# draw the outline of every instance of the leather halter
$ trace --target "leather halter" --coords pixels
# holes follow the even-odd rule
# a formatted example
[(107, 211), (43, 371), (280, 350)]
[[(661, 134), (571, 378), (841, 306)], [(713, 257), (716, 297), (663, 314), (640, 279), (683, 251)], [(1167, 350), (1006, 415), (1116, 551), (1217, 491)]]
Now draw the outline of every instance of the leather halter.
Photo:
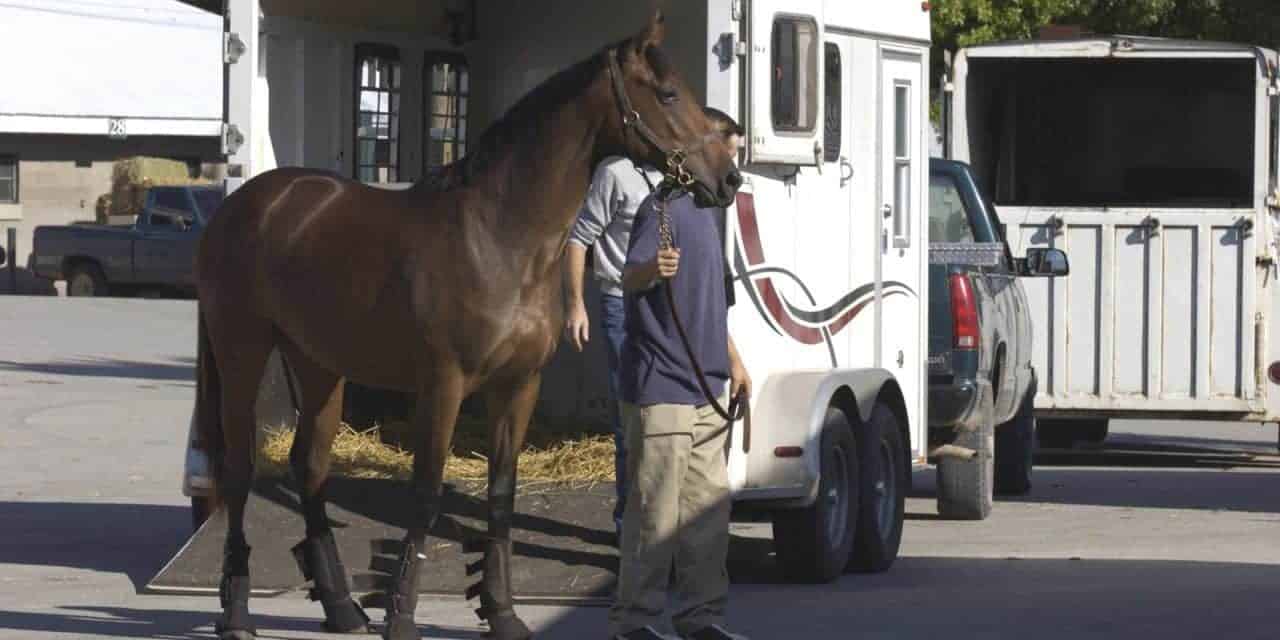
[(608, 49), (608, 68), (613, 88), (619, 107), (624, 134), (633, 131), (643, 140), (666, 157), (665, 176), (683, 188), (691, 187), (696, 180), (684, 166), (690, 151), (698, 151), (698, 146), (691, 150), (671, 146), (659, 140), (634, 107), (624, 84), (624, 77), (619, 63), (616, 49)]

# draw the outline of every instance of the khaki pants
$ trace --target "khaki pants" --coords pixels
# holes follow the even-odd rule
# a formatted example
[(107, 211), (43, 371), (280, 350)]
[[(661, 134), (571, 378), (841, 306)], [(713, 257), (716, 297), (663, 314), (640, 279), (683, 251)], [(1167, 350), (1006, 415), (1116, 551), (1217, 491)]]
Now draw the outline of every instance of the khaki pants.
[(625, 633), (647, 625), (656, 625), (661, 621), (673, 564), (678, 609), (672, 617), (676, 632), (685, 635), (711, 624), (723, 624), (729, 582), (726, 567), (730, 505), (726, 460), (727, 426), (711, 406), (669, 405), (636, 406), (621, 402), (622, 417), (627, 436), (628, 455), (627, 472), (629, 485), (620, 546), (620, 568), (616, 598), (610, 614), (611, 634)]

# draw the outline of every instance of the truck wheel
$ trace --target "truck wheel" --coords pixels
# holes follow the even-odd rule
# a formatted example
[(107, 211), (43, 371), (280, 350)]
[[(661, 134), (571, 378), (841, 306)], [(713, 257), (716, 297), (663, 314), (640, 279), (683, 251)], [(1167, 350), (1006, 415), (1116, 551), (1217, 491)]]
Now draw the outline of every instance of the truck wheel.
[(807, 508), (782, 510), (773, 513), (774, 544), (781, 571), (790, 579), (797, 582), (828, 583), (842, 574), (851, 557), (855, 536), (859, 498), (859, 468), (856, 441), (847, 416), (840, 409), (828, 408), (821, 439), (821, 468), (818, 495), (813, 504)]
[(191, 498), (191, 508), (192, 532), (198, 531), (211, 514), (210, 511), (210, 498), (203, 496), (195, 496)]
[(888, 570), (898, 555), (905, 516), (905, 501), (910, 471), (906, 463), (907, 458), (905, 445), (896, 415), (884, 403), (876, 403), (870, 420), (857, 434), (861, 488), (853, 556), (847, 568), (852, 571), (874, 573)]
[(945, 519), (968, 520), (983, 520), (991, 514), (993, 498), (994, 452), (994, 426), (991, 422), (991, 399), (987, 398), (982, 409), (983, 421), (977, 429), (960, 433), (955, 442), (957, 446), (974, 450), (977, 454), (969, 460), (943, 456), (937, 467), (937, 503), (939, 514)]
[(1033, 414), (1033, 403), (1034, 393), (1029, 391), (1014, 419), (996, 428), (995, 439), (995, 492), (1001, 495), (1024, 495), (1029, 492), (1032, 486), (1033, 460), (1036, 438), (1036, 420)]
[(99, 297), (108, 295), (108, 287), (106, 279), (100, 267), (91, 263), (80, 263), (71, 267), (67, 277), (67, 296), (72, 297)]

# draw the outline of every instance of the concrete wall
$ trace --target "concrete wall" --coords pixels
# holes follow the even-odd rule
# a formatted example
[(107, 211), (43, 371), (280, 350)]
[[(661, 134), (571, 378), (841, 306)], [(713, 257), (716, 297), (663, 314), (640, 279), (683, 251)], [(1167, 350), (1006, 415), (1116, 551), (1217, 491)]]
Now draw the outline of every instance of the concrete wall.
[[(98, 196), (109, 192), (114, 161), (123, 157), (143, 155), (203, 161), (205, 174), (218, 178), (221, 170), (218, 141), (212, 138), (136, 137), (116, 142), (105, 137), (0, 134), (0, 155), (17, 155), (19, 162), (19, 204), (0, 204), (0, 229), (17, 228), (18, 244), (15, 264), (24, 268), (31, 248), (32, 231), (36, 226), (66, 224), (81, 220), (93, 220)], [(29, 279), (24, 275), (18, 289), (26, 293), (52, 293), (48, 283)], [(0, 273), (0, 292), (9, 291), (9, 281), (7, 273)], [(5, 233), (0, 233), (0, 242), (4, 242)]]

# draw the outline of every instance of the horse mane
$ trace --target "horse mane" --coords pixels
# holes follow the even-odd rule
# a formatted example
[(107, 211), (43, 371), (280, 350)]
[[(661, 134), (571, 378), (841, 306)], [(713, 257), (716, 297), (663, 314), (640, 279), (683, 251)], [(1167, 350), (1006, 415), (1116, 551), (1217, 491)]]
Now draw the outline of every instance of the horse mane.
[[(630, 40), (623, 40), (605, 48), (588, 58), (558, 72), (525, 95), (484, 131), (476, 142), (468, 145), (468, 151), (463, 157), (450, 164), (428, 170), (417, 186), (434, 192), (451, 190), (469, 185), (496, 162), (505, 157), (515, 148), (533, 141), (546, 123), (547, 114), (583, 92), (607, 65), (607, 51), (617, 49), (621, 65), (631, 56), (631, 47), (624, 46)], [(656, 70), (663, 70), (659, 77), (664, 77), (670, 68), (670, 64), (662, 51), (651, 47), (645, 55)]]

